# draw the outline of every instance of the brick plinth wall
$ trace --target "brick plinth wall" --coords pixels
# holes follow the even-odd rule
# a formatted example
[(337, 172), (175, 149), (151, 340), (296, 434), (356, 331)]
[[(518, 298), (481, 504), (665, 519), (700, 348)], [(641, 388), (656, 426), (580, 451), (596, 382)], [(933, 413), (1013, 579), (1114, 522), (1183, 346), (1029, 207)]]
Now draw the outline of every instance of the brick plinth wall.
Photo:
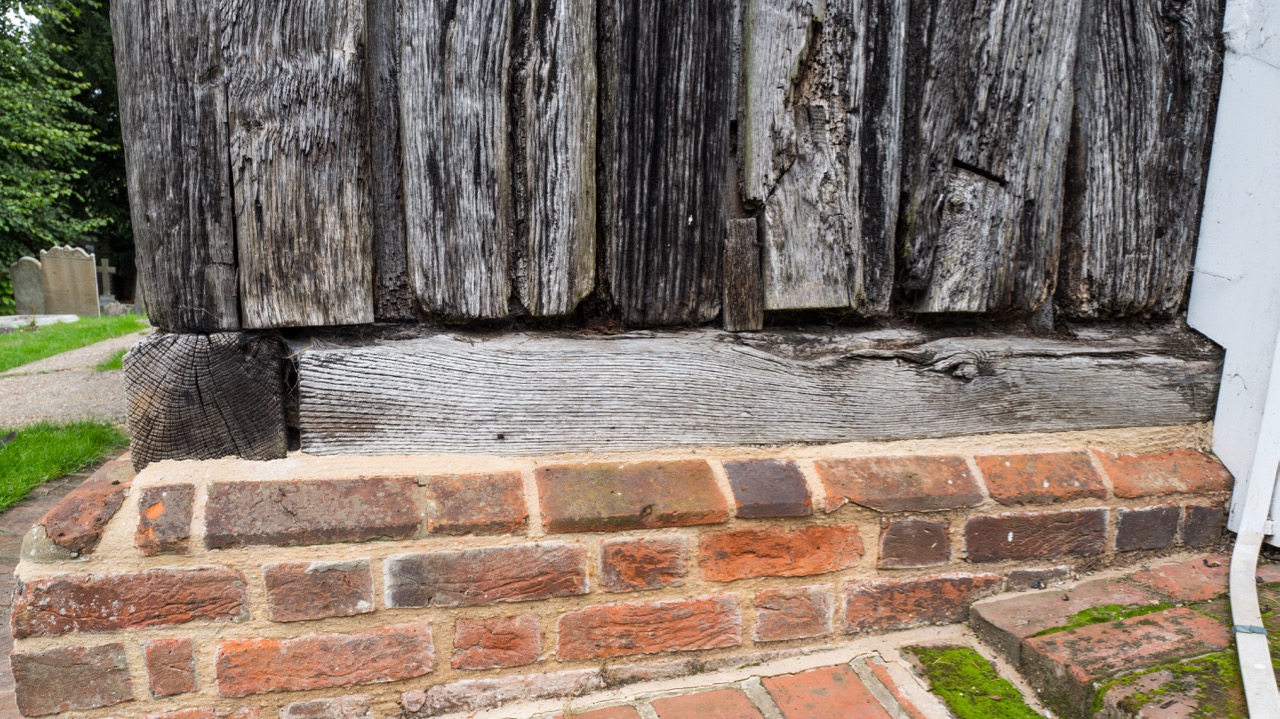
[[(87, 717), (155, 716), (169, 719), (424, 716), (480, 710), (504, 701), (562, 696), (835, 641), (841, 636), (964, 620), (974, 600), (1079, 570), (1213, 545), (1220, 539), (1231, 478), (1212, 457), (1178, 445), (1196, 432), (1152, 432), (1138, 453), (1132, 431), (1004, 440), (956, 441), (598, 458), (577, 461), (486, 458), (297, 458), (267, 463), (229, 461), (154, 464), (134, 479), (110, 485), (124, 497), (113, 517), (93, 491), (67, 497), (96, 506), (65, 506), (29, 536), (12, 618), (18, 703), (28, 717), (70, 712)], [(61, 517), (78, 518), (76, 532), (55, 525)]]

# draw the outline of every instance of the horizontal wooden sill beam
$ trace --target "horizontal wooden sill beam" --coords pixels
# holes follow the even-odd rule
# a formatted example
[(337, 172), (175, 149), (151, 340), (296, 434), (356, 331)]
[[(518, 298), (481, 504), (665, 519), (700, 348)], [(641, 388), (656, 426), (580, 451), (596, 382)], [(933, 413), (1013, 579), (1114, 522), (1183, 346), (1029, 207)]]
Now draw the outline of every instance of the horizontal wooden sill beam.
[(1221, 351), (1195, 334), (1179, 328), (1101, 329), (1094, 327), (1059, 339), (1007, 334), (949, 337), (909, 329), (810, 334), (795, 332), (741, 335), (712, 331), (595, 336), (576, 334), (451, 334), (342, 347), (315, 340), (297, 345), (302, 450), (314, 454), (488, 453), (530, 455), (569, 452), (646, 450), (666, 447), (834, 442), (1187, 424), (1211, 420), (1220, 376)]

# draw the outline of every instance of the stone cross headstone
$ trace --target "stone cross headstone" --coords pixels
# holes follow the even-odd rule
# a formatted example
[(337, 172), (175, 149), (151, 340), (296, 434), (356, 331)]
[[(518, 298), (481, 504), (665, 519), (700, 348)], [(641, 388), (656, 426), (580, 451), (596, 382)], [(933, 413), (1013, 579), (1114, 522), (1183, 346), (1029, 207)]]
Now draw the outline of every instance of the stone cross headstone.
[(100, 317), (99, 297), (94, 256), (79, 248), (65, 247), (56, 247), (49, 250), (42, 250), (40, 256), (43, 278), (46, 314), (72, 314), (82, 317)]
[(109, 261), (103, 257), (98, 263), (96, 271), (98, 276), (98, 286), (103, 297), (115, 297), (111, 291), (111, 283), (110, 276), (116, 273), (117, 269), (110, 266)]
[(16, 304), (16, 313), (22, 315), (40, 315), (45, 314), (44, 288), (41, 263), (33, 257), (23, 257), (10, 267), (10, 273)]

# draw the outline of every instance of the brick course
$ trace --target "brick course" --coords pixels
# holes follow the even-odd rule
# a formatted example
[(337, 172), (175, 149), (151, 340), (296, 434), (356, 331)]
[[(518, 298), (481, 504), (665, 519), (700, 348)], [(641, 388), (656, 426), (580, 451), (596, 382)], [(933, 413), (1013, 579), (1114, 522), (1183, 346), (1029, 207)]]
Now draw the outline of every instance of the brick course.
[(1106, 486), (1094, 467), (1090, 454), (1085, 451), (1061, 452), (978, 456), (976, 460), (992, 499), (1004, 505), (1043, 504), (1089, 498), (1102, 499), (1107, 497)]
[(727, 582), (739, 579), (770, 576), (791, 577), (823, 574), (855, 566), (862, 559), (863, 547), (856, 525), (817, 525), (793, 529), (766, 528), (738, 529), (704, 534), (700, 541), (699, 561), (704, 579), (717, 582)]
[(36, 636), (56, 636), (73, 632), (93, 632), (177, 625), (195, 621), (229, 621), (243, 618), (247, 610), (244, 578), (239, 572), (219, 567), (191, 569), (157, 569), (133, 574), (72, 575), (20, 584), (14, 599), (12, 621), (15, 639)]
[(432, 635), (429, 625), (399, 625), (352, 634), (311, 634), (292, 639), (230, 639), (221, 641), (217, 647), (216, 668), (219, 693), (225, 697), (241, 697), (268, 692), (319, 689), (398, 681), (422, 676), (432, 671), (433, 659)]
[(985, 501), (980, 486), (963, 458), (951, 456), (903, 456), (899, 457), (874, 457), (818, 461), (815, 466), (827, 490), (827, 511), (833, 511), (848, 501), (880, 512), (929, 511), (974, 507)]
[(558, 623), (559, 631), (558, 657), (565, 661), (605, 658), (630, 655), (718, 648), (738, 645), (741, 641), (741, 613), (737, 600), (729, 595), (691, 599), (640, 603), (622, 603), (590, 606), (561, 616)]
[(388, 607), (449, 607), (525, 601), (586, 594), (588, 590), (586, 551), (580, 546), (560, 543), (544, 543), (395, 556), (386, 560), (386, 602)]
[(1177, 506), (1162, 506), (1136, 509), (1119, 508), (1117, 516), (1116, 550), (1128, 551), (1160, 549), (1172, 546), (1176, 539), (1181, 509)]

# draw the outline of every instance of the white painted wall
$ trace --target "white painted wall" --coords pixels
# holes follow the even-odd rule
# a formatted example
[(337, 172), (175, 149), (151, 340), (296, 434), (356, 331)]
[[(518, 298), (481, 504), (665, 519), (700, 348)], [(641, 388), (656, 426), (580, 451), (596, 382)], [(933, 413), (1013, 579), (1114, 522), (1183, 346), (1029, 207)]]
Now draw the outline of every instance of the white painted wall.
[[(1237, 479), (1229, 526), (1237, 530), (1258, 436), (1280, 325), (1280, 0), (1229, 0), (1224, 25), (1227, 49), (1206, 196), (1190, 300), (1188, 323), (1226, 348), (1226, 361), (1215, 421), (1214, 450)], [(1271, 542), (1280, 545), (1280, 538), (1272, 537)], [(1272, 515), (1280, 517), (1280, 506)]]

